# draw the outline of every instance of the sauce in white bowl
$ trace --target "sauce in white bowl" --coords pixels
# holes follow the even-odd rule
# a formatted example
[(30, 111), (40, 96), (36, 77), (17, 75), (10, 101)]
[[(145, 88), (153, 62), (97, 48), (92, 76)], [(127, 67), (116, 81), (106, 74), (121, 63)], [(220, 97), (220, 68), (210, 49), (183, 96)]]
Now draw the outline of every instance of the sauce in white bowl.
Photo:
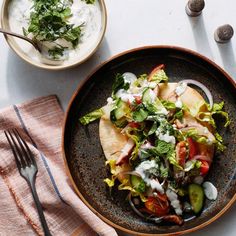
[[(42, 49), (42, 53), (40, 53), (36, 50), (28, 43), (16, 38), (7, 41), (13, 49), (21, 56), (29, 62), (37, 66), (49, 69), (61, 69), (81, 63), (93, 53), (103, 38), (106, 26), (106, 15), (104, 3), (105, 2), (97, 0), (92, 4), (88, 4), (83, 0), (74, 0), (72, 3), (68, 0), (64, 0), (69, 6), (71, 13), (70, 17), (67, 18), (67, 24), (75, 27), (80, 26), (81, 32), (78, 43), (74, 48), (72, 43), (60, 38), (54, 41), (38, 41), (40, 46)], [(23, 28), (27, 30), (30, 24), (30, 15), (32, 12), (34, 1), (32, 0), (14, 0), (10, 1), (5, 1), (5, 8), (3, 5), (3, 11), (7, 17), (9, 30), (23, 35)], [(63, 51), (63, 55), (56, 58), (54, 58), (48, 53), (48, 49), (52, 48), (57, 44), (67, 48)], [(32, 39), (34, 36), (30, 31), (27, 36)], [(4, 18), (2, 15), (2, 22)]]

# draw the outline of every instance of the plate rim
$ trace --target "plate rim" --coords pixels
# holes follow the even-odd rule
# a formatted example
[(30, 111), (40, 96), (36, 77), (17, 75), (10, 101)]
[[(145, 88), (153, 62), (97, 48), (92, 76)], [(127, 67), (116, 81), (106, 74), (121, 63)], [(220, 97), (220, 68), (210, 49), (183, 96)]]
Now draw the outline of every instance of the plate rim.
[(194, 56), (210, 64), (226, 77), (226, 78), (232, 85), (236, 92), (236, 83), (232, 77), (223, 69), (218, 65), (210, 59), (203, 55), (197, 52), (190, 49), (177, 46), (167, 45), (152, 45), (148, 46), (145, 46), (133, 48), (119, 53), (111, 57), (107, 60), (95, 67), (81, 83), (73, 94), (68, 104), (64, 118), (63, 122), (62, 133), (61, 145), (64, 163), (66, 169), (66, 173), (75, 191), (78, 196), (89, 209), (102, 220), (109, 225), (128, 234), (147, 236), (161, 235), (166, 236), (187, 234), (188, 233), (196, 231), (203, 228), (212, 223), (223, 215), (233, 204), (236, 200), (236, 192), (234, 195), (224, 208), (220, 210), (217, 214), (210, 219), (192, 228), (171, 233), (143, 233), (128, 229), (117, 224), (111, 221), (98, 212), (97, 210), (93, 208), (80, 192), (76, 185), (70, 172), (69, 166), (67, 162), (65, 150), (65, 134), (66, 126), (70, 110), (74, 101), (81, 90), (91, 77), (104, 66), (110, 62), (118, 58), (127, 54), (139, 51), (151, 49), (172, 49), (189, 55)]

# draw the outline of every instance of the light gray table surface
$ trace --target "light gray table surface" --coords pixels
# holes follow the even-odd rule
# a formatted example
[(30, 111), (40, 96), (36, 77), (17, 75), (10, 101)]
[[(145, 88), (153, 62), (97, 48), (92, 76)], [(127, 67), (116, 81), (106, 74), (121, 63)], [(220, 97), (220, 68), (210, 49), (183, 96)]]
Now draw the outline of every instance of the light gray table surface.
[[(217, 0), (205, 0), (206, 4), (203, 14), (199, 17), (193, 18), (188, 17), (185, 13), (185, 8), (186, 0), (105, 0), (108, 14), (108, 22), (107, 29), (104, 40), (95, 54), (86, 62), (79, 66), (69, 70), (54, 72), (39, 69), (30, 65), (23, 61), (10, 49), (5, 41), (4, 37), (0, 34), (0, 108), (3, 108), (11, 104), (26, 101), (36, 97), (52, 94), (57, 94), (64, 109), (66, 109), (68, 102), (78, 86), (95, 67), (112, 56), (125, 50), (141, 46), (150, 45), (175, 45), (191, 49), (200, 53), (208, 57), (222, 67), (236, 80), (236, 34), (229, 44), (217, 44), (214, 40), (213, 35), (216, 28), (220, 25), (227, 23), (231, 24), (236, 29), (236, 0), (230, 0), (225, 1)], [(236, 205), (234, 204), (221, 218), (205, 228), (190, 235), (199, 236), (211, 235), (218, 236), (236, 236)]]

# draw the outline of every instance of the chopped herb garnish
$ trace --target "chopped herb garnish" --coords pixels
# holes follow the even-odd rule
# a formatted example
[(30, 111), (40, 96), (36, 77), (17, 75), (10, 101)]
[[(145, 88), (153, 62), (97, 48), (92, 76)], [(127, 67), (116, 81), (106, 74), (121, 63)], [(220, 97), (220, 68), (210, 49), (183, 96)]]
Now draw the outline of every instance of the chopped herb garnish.
[(95, 0), (82, 0), (84, 1), (88, 4), (94, 4), (95, 2)]
[[(59, 39), (63, 39), (70, 43), (74, 49), (78, 44), (81, 36), (81, 31), (82, 25), (78, 26), (73, 25), (68, 23), (68, 18), (72, 15), (70, 7), (73, 1), (69, 0), (33, 0), (34, 4), (30, 16), (29, 26), (28, 29), (23, 28), (24, 35), (28, 35), (29, 33), (33, 33), (33, 40), (42, 41), (54, 42)], [(61, 55), (62, 57), (65, 47), (61, 45), (57, 42), (58, 46), (48, 50), (49, 56), (58, 59)], [(89, 1), (92, 2), (92, 0)]]
[(55, 46), (57, 47), (52, 48), (54, 49), (49, 49), (48, 52), (49, 56), (50, 56), (54, 59), (59, 59), (62, 55), (63, 57), (64, 50), (67, 48), (63, 47)]

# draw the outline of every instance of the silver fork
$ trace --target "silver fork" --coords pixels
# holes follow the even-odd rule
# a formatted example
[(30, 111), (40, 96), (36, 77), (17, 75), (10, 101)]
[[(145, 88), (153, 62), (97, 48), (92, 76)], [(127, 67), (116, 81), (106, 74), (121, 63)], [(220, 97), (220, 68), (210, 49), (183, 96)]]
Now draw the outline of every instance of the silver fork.
[(36, 162), (34, 156), (29, 148), (27, 144), (21, 136), (17, 129), (11, 129), (13, 130), (8, 130), (4, 131), (5, 135), (12, 150), (13, 154), (15, 158), (16, 164), (21, 176), (26, 180), (31, 190), (37, 209), (38, 213), (45, 236), (51, 236), (43, 211), (42, 206), (39, 200), (36, 190), (35, 183), (36, 177), (38, 170)]

